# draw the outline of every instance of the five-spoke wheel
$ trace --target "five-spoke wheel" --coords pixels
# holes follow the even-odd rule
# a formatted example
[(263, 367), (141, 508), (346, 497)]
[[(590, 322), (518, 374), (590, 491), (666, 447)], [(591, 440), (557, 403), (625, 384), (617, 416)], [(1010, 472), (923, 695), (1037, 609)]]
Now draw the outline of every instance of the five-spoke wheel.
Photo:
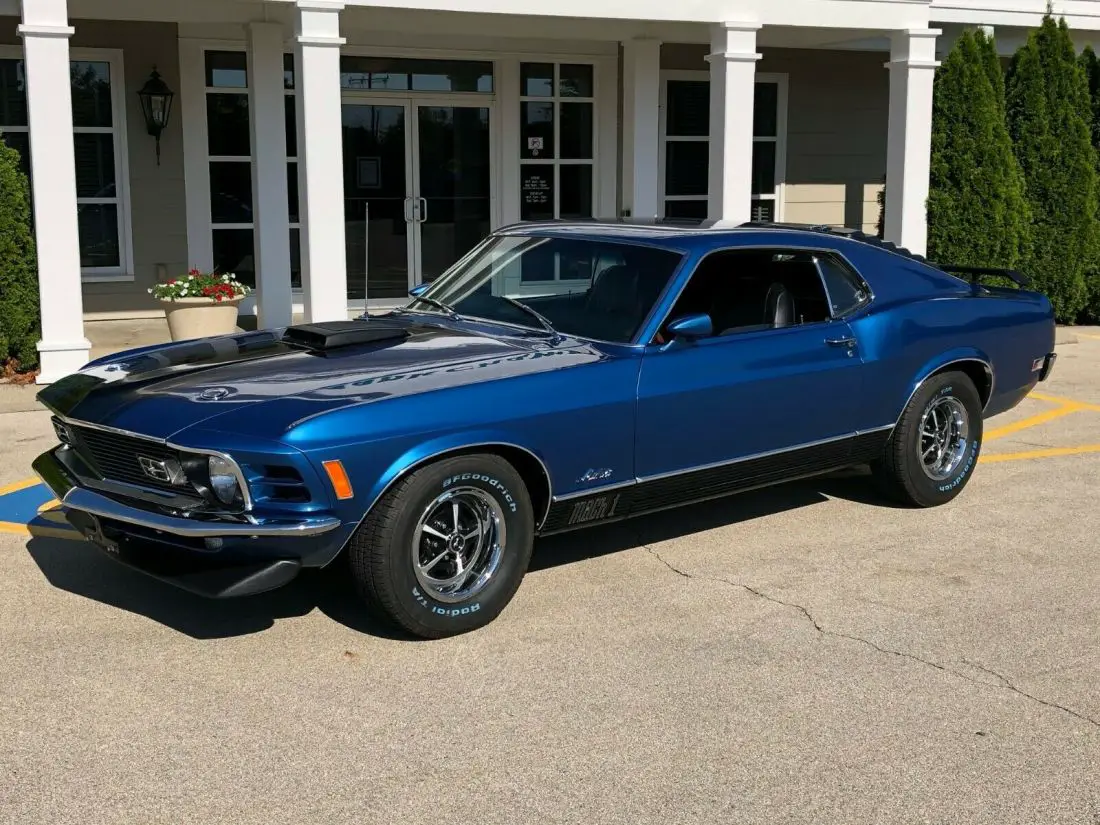
[(416, 578), (424, 590), (440, 601), (450, 603), (463, 601), (479, 593), (489, 582), (499, 566), (507, 539), (507, 531), (503, 509), (493, 496), (477, 487), (459, 487), (442, 493), (425, 507), (413, 533), (412, 558)]
[(933, 376), (923, 383), (913, 395), (893, 430), (882, 457), (871, 464), (874, 474), (889, 495), (900, 502), (911, 506), (928, 507), (946, 503), (959, 494), (969, 480), (981, 449), (983, 426), (981, 397), (973, 381), (962, 371), (947, 371)]
[(532, 551), (535, 521), (527, 485), (514, 467), (499, 455), (473, 454), (440, 460), (415, 470), (395, 483), (371, 509), (351, 540), (348, 556), (357, 588), (375, 614), (415, 635), (435, 639), (469, 631), (490, 623), (512, 599), (527, 569)]
[(958, 398), (949, 395), (934, 399), (922, 415), (920, 423), (920, 445), (922, 466), (929, 477), (937, 482), (950, 478), (965, 459), (969, 444), (968, 414), (964, 405)]

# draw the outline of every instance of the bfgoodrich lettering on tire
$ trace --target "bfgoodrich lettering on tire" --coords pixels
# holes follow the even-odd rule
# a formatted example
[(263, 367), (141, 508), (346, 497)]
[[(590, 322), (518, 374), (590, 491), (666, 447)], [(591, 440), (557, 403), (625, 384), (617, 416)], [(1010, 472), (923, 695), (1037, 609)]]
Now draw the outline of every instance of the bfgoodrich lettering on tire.
[(477, 454), (446, 459), (418, 469), (394, 485), (373, 508), (354, 535), (349, 546), (349, 560), (357, 588), (375, 614), (413, 634), (425, 638), (440, 638), (474, 630), (491, 622), (512, 599), (527, 570), (533, 546), (534, 517), (528, 492), (520, 475), (507, 461), (497, 455)]
[(872, 464), (872, 470), (886, 493), (899, 502), (912, 506), (931, 507), (947, 503), (960, 493), (972, 475), (980, 453), (983, 433), (982, 406), (979, 394), (970, 378), (961, 372), (951, 371), (933, 376), (920, 387), (902, 413), (880, 460)]

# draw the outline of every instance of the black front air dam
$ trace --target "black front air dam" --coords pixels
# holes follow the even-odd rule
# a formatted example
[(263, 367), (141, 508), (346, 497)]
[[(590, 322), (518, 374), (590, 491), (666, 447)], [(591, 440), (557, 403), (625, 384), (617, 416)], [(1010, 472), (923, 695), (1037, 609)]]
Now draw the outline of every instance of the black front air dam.
[(176, 549), (168, 545), (137, 540), (113, 528), (111, 524), (82, 511), (65, 510), (65, 518), (78, 530), (109, 557), (130, 568), (194, 594), (213, 599), (224, 599), (258, 594), (281, 587), (296, 577), (302, 567), (297, 559), (269, 559), (246, 562), (223, 562), (192, 552)]

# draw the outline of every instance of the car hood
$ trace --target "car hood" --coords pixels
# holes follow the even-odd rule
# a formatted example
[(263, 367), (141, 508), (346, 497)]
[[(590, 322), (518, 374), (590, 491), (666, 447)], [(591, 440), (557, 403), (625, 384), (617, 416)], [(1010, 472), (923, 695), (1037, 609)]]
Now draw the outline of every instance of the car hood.
[(408, 334), (401, 338), (316, 352), (285, 342), (282, 328), (135, 349), (99, 360), (45, 388), (37, 397), (50, 410), (68, 418), (164, 439), (203, 422), (205, 428), (239, 430), (245, 425), (250, 434), (276, 437), (302, 419), (339, 408), (455, 386), (522, 375), (600, 360), (601, 354), (577, 340), (550, 345), (545, 336), (498, 337), (480, 330), (386, 319), (387, 326), (401, 325)]

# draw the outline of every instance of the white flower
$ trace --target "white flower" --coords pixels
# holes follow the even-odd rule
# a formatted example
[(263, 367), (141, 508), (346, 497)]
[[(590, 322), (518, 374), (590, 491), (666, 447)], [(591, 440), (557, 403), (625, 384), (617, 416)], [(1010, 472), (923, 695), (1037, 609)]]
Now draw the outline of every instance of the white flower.
[(146, 291), (150, 294), (152, 294), (154, 289), (150, 288)]
[(229, 275), (227, 274), (225, 275), (223, 275), (222, 279), (224, 282), (228, 282), (230, 279)]

